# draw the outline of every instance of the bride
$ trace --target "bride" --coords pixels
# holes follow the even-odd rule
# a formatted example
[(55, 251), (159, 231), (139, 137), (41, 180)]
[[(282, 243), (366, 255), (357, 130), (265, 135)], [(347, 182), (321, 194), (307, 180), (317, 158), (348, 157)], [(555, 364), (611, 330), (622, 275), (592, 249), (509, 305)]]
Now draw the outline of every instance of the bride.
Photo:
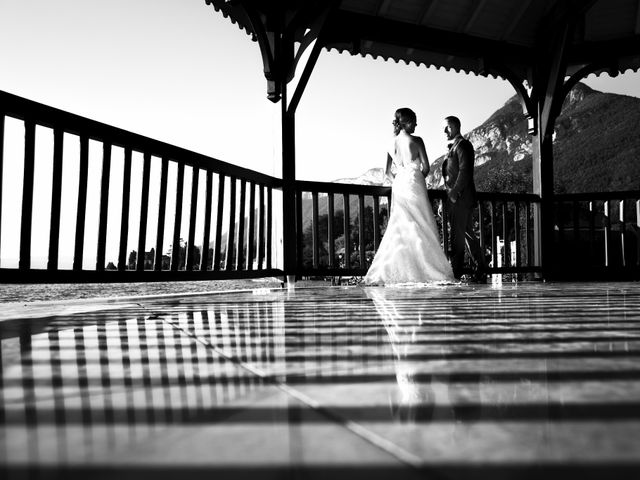
[[(401, 108), (396, 111), (393, 123), (395, 136), (394, 147), (390, 153), (391, 159), (387, 161), (386, 175), (393, 177), (390, 216), (385, 233), (364, 281), (367, 285), (381, 285), (435, 282), (455, 282), (450, 264), (441, 247), (439, 232), (428, 196), (425, 179), (430, 170), (424, 142), (420, 137), (412, 135), (417, 124), (415, 112), (408, 108)], [(391, 172), (391, 163), (395, 165), (395, 178)]]

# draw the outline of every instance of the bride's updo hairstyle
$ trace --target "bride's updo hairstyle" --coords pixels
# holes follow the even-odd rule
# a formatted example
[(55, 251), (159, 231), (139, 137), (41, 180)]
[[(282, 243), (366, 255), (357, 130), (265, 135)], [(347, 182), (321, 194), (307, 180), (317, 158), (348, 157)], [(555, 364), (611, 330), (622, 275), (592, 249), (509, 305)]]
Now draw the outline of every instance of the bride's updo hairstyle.
[(395, 118), (392, 123), (394, 127), (394, 134), (397, 135), (403, 130), (406, 130), (407, 125), (410, 123), (416, 123), (416, 115), (411, 109), (407, 108), (399, 108), (395, 113)]

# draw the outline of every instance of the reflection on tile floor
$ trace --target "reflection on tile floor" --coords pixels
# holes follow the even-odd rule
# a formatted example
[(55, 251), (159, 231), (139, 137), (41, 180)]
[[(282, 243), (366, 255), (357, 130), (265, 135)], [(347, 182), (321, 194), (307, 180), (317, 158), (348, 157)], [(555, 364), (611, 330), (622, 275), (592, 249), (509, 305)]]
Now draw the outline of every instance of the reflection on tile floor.
[(640, 474), (640, 283), (603, 284), (528, 284), (407, 288), (336, 287), (140, 300), (107, 309), (76, 308), (73, 313), (40, 318), (26, 317), (0, 321), (0, 478), (7, 478), (313, 478), (562, 478), (579, 473), (582, 478), (630, 478)]

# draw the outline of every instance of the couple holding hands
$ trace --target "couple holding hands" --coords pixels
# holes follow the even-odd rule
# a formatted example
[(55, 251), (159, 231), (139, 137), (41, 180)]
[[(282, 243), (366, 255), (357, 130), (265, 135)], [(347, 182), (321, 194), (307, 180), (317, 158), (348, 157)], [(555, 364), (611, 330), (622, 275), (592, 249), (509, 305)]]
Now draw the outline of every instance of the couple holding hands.
[[(425, 180), (430, 168), (424, 142), (420, 137), (413, 135), (417, 122), (415, 113), (409, 107), (396, 110), (393, 122), (395, 138), (393, 147), (387, 158), (386, 174), (393, 178), (390, 215), (386, 231), (363, 283), (371, 285), (384, 285), (422, 283), (451, 283), (460, 280), (463, 272), (465, 248), (468, 252), (473, 265), (472, 281), (485, 283), (486, 279), (486, 266), (484, 256), (473, 228), (472, 214), (476, 194), (473, 176), (474, 160), (473, 145), (460, 134), (461, 121), (454, 115), (444, 118), (444, 132), (450, 142), (447, 156), (442, 166), (442, 172), (447, 190), (447, 206), (451, 235), (451, 248), (448, 259), (441, 246), (439, 231), (428, 196)], [(395, 165), (395, 177), (391, 172)]]

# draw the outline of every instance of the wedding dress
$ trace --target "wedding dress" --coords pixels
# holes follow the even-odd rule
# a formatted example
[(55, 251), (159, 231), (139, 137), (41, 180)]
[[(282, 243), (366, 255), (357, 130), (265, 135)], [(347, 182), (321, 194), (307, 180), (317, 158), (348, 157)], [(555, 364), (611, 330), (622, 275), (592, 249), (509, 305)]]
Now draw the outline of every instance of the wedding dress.
[(439, 231), (428, 196), (424, 177), (421, 172), (419, 158), (405, 163), (395, 159), (397, 173), (392, 185), (392, 197), (390, 215), (387, 228), (364, 281), (367, 285), (380, 285), (443, 282), (455, 282), (450, 264), (441, 247)]

